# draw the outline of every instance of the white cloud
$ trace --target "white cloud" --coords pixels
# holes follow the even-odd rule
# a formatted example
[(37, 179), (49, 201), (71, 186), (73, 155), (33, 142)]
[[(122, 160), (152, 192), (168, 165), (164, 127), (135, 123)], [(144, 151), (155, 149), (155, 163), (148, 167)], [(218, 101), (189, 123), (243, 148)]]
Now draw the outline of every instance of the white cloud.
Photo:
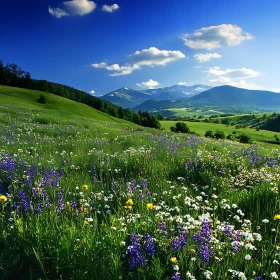
[(68, 15), (70, 14), (65, 11), (59, 8), (53, 8), (49, 6), (48, 9), (49, 13), (53, 16), (57, 18), (60, 18), (64, 16), (70, 16)]
[(64, 9), (57, 8), (53, 8), (49, 7), (49, 13), (54, 16), (58, 18), (68, 15), (75, 16), (75, 15), (82, 16), (90, 13), (95, 10), (97, 6), (94, 1), (84, 0), (73, 0), (69, 1), (63, 1), (62, 6), (63, 4)]
[(129, 60), (125, 65), (121, 66), (118, 64), (107, 65), (107, 63), (103, 62), (99, 63), (91, 64), (92, 67), (97, 68), (101, 68), (105, 69), (109, 71), (115, 71), (109, 76), (115, 76), (126, 75), (130, 74), (135, 70), (141, 69), (143, 65), (144, 66), (166, 65), (168, 63), (172, 61), (186, 57), (182, 52), (178, 51), (174, 51), (160, 50), (152, 46), (151, 48), (140, 51), (136, 51), (136, 52), (128, 56)]
[(80, 16), (91, 13), (96, 7), (96, 5), (93, 1), (85, 0), (74, 0), (70, 1), (64, 1), (63, 4), (68, 12), (72, 15), (80, 15)]
[(118, 76), (131, 74), (134, 70), (139, 69), (140, 69), (140, 66), (136, 65), (137, 64), (131, 65), (127, 65), (121, 66), (118, 64), (107, 65), (105, 62), (102, 62), (98, 64), (91, 64), (92, 67), (97, 68), (101, 68), (105, 69), (109, 71), (114, 71), (114, 73), (108, 75), (113, 76)]
[(243, 79), (255, 77), (259, 76), (260, 72), (252, 70), (252, 69), (245, 68), (233, 69), (229, 69), (223, 70), (219, 67), (212, 67), (214, 68), (209, 68), (209, 70), (203, 72), (206, 72), (215, 76), (231, 78), (238, 79)]
[(198, 68), (202, 68), (202, 66), (195, 66), (195, 68), (200, 69)]
[(198, 53), (200, 54), (195, 54), (194, 57), (197, 61), (201, 62), (205, 62), (210, 60), (214, 58), (221, 58), (222, 56), (220, 54), (216, 53), (204, 53), (206, 54)]
[(105, 5), (107, 4), (103, 5), (102, 10), (102, 11), (111, 13), (116, 10), (119, 9), (119, 5), (118, 4), (114, 4), (110, 6), (111, 5)]
[(189, 47), (195, 49), (206, 49), (210, 50), (222, 47), (223, 46), (230, 46), (239, 44), (244, 41), (253, 39), (252, 35), (242, 30), (242, 28), (236, 25), (230, 24), (223, 24), (216, 26), (204, 27), (195, 31), (194, 33), (188, 34), (183, 34), (181, 38), (184, 40), (184, 44)]
[(129, 60), (136, 64), (140, 66), (147, 65), (151, 66), (156, 65), (165, 65), (170, 62), (179, 59), (187, 57), (182, 53), (183, 52), (177, 51), (160, 50), (155, 47), (151, 47), (148, 49), (144, 49), (141, 51), (137, 51), (129, 56)]
[(153, 88), (160, 85), (160, 83), (151, 79), (146, 82), (143, 82), (139, 84), (139, 83), (136, 84), (137, 86), (142, 87), (149, 88)]
[(255, 84), (246, 82), (246, 79), (251, 78), (253, 78), (259, 76), (260, 72), (252, 70), (252, 69), (245, 68), (231, 69), (222, 70), (221, 68), (216, 66), (217, 67), (210, 68), (206, 71), (203, 71), (213, 76), (215, 76), (208, 81), (217, 85), (221, 84), (225, 84), (238, 87), (250, 89), (261, 89), (261, 87)]
[(93, 91), (92, 89), (89, 93), (92, 95), (96, 94), (95, 93), (94, 89)]
[(177, 85), (187, 85), (187, 83), (185, 82), (178, 82)]

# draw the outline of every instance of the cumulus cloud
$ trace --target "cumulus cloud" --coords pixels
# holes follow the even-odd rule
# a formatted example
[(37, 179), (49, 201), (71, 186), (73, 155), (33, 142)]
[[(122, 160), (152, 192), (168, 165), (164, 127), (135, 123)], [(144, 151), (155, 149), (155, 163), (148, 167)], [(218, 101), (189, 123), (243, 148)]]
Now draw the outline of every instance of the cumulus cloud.
[(129, 56), (129, 61), (131, 61), (136, 64), (140, 66), (147, 65), (153, 66), (154, 65), (165, 65), (170, 62), (179, 59), (187, 57), (181, 52), (179, 51), (164, 50), (160, 50), (154, 47), (150, 47), (149, 49), (144, 49), (141, 51), (137, 51)]
[(99, 63), (91, 64), (92, 67), (97, 68), (101, 68), (105, 69), (109, 71), (114, 71), (114, 73), (108, 75), (113, 76), (118, 76), (131, 74), (134, 70), (139, 69), (140, 69), (140, 66), (136, 65), (137, 64), (131, 65), (127, 65), (121, 66), (118, 64), (107, 65), (107, 63), (103, 62)]
[(118, 4), (114, 4), (110, 6), (111, 5), (105, 5), (107, 4), (103, 5), (102, 10), (102, 11), (112, 13), (112, 12), (117, 10), (118, 8), (119, 10), (119, 6)]
[(217, 67), (210, 68), (206, 71), (203, 71), (216, 76), (226, 78), (243, 79), (255, 77), (259, 76), (260, 73), (251, 69), (246, 68), (232, 69), (228, 68), (230, 69), (223, 70), (219, 67), (215, 66)]
[(63, 4), (63, 9), (57, 8), (53, 8), (49, 7), (49, 13), (54, 16), (58, 18), (59, 18), (66, 15), (77, 16), (75, 15), (82, 16), (88, 14), (92, 12), (96, 9), (96, 5), (94, 1), (84, 0), (73, 0), (69, 1), (63, 1), (62, 6)]
[(198, 53), (200, 54), (195, 54), (194, 57), (197, 61), (201, 62), (205, 62), (210, 60), (214, 58), (221, 58), (222, 56), (220, 54), (216, 53), (204, 53), (206, 54)]
[(255, 84), (246, 82), (246, 79), (251, 78), (253, 78), (259, 76), (260, 72), (252, 70), (252, 69), (245, 68), (231, 69), (227, 69), (223, 70), (219, 67), (214, 67), (210, 68), (206, 71), (203, 71), (215, 77), (212, 77), (209, 81), (209, 82), (217, 84), (225, 84), (238, 87), (250, 89), (261, 89), (261, 87)]
[(49, 6), (48, 9), (49, 13), (53, 16), (57, 18), (60, 18), (64, 16), (69, 16), (69, 13), (68, 13), (62, 9), (58, 8), (53, 8)]
[(136, 51), (136, 52), (128, 56), (128, 63), (122, 66), (118, 64), (106, 65), (108, 64), (104, 62), (91, 64), (92, 67), (97, 68), (101, 68), (114, 72), (109, 76), (115, 76), (126, 75), (130, 74), (135, 70), (141, 69), (144, 66), (167, 65), (166, 64), (172, 61), (186, 57), (182, 52), (178, 51), (174, 51), (160, 50), (152, 46), (151, 48), (140, 51)]
[(187, 83), (185, 82), (178, 82), (177, 85), (187, 85)]
[(96, 94), (95, 93), (94, 89), (93, 91), (92, 89), (89, 93), (92, 95)]
[(223, 24), (216, 26), (204, 27), (195, 31), (194, 33), (188, 34), (183, 34), (181, 38), (184, 40), (184, 44), (189, 47), (193, 49), (206, 49), (210, 50), (219, 48), (223, 46), (230, 46), (239, 44), (244, 41), (253, 39), (252, 35), (242, 30), (242, 28), (236, 25), (230, 24)]
[(160, 83), (151, 79), (150, 78), (147, 82), (137, 83), (136, 85), (140, 87), (151, 88), (153, 88), (160, 85)]

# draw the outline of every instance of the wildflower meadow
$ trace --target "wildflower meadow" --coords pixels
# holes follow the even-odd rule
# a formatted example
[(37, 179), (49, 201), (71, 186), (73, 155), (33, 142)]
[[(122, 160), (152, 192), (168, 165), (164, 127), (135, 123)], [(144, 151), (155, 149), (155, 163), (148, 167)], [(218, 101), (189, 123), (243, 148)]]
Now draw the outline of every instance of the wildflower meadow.
[(173, 133), (169, 131), (143, 128), (127, 122), (108, 122), (67, 115), (55, 111), (51, 114), (40, 110), (0, 106), (0, 249), (0, 279), (177, 279), (246, 279), (255, 280), (280, 278), (280, 149), (271, 145), (247, 145), (228, 140), (218, 140)]

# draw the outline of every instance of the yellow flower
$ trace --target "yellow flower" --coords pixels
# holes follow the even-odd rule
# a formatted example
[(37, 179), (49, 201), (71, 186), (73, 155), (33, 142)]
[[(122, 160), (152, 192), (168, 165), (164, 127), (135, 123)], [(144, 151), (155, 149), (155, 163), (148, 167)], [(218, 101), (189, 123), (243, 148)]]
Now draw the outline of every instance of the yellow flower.
[(280, 214), (278, 214), (274, 216), (274, 220), (279, 220), (280, 222)]
[(0, 201), (2, 201), (6, 202), (7, 201), (7, 197), (5, 195), (1, 195), (0, 197)]
[(68, 201), (67, 200), (66, 204), (69, 208), (70, 206), (70, 202)]
[(132, 206), (130, 205), (126, 206), (123, 207), (128, 210), (132, 210)]
[(177, 258), (175, 257), (171, 257), (170, 260), (172, 264), (177, 264), (178, 262)]
[(84, 225), (88, 225), (89, 223), (86, 219), (84, 222)]
[(154, 209), (154, 207), (153, 203), (148, 203), (147, 205), (147, 209)]
[(132, 199), (128, 199), (126, 203), (127, 205), (131, 205), (132, 206), (134, 204)]
[(84, 185), (81, 187), (85, 190), (88, 190), (89, 186), (88, 188), (88, 185)]

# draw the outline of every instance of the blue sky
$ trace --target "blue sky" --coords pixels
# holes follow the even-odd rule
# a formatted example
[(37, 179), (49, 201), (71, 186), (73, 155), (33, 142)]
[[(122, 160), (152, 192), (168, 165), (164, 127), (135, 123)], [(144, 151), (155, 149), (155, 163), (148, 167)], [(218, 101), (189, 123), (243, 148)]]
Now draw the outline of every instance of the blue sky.
[(0, 58), (5, 63), (15, 63), (25, 70), (31, 72), (33, 78), (47, 80), (71, 86), (88, 92), (93, 91), (97, 95), (102, 95), (124, 86), (137, 89), (169, 86), (180, 83), (190, 85), (199, 83), (213, 86), (226, 84), (253, 89), (263, 89), (280, 91), (280, 72), (279, 68), (280, 56), (280, 0), (223, 0), (219, 1), (203, 0), (98, 0), (93, 1), (83, 0), (62, 1), (58, 0), (1, 1), (0, 18)]

